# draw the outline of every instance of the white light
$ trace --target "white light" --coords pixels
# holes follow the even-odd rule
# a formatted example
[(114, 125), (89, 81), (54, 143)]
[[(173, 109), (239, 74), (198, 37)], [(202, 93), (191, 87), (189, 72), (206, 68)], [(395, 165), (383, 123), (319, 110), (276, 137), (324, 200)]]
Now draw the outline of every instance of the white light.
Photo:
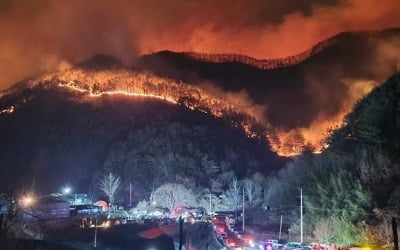
[(26, 196), (22, 198), (22, 202), (23, 206), (27, 207), (32, 205), (34, 202), (34, 201), (33, 197), (29, 196)]
[(253, 247), (255, 246), (254, 242), (251, 240), (250, 239), (249, 244), (252, 248)]
[(71, 188), (69, 187), (64, 187), (63, 190), (63, 194), (69, 194), (71, 192)]

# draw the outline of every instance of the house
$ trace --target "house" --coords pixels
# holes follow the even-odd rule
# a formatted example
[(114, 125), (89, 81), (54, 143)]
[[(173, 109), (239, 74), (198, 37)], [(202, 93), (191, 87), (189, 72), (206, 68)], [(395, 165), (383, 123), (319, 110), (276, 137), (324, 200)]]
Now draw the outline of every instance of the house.
[(22, 215), (24, 220), (51, 220), (67, 218), (70, 216), (70, 210), (68, 201), (66, 201), (58, 197), (50, 196), (45, 196), (47, 197), (42, 197), (38, 199), (35, 203), (30, 206), (23, 209)]

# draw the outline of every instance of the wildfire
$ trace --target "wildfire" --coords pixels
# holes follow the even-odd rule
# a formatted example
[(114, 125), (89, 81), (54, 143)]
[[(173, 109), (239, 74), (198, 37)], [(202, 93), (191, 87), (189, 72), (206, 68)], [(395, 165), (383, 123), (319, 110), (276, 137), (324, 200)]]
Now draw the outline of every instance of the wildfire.
[(276, 129), (269, 133), (267, 137), (273, 151), (278, 152), (279, 155), (286, 156), (292, 156), (299, 155), (306, 147), (316, 153), (320, 153), (329, 146), (324, 139), (328, 137), (331, 130), (339, 128), (345, 125), (344, 122), (345, 117), (352, 109), (354, 104), (373, 90), (379, 83), (372, 81), (354, 80), (348, 79), (343, 81), (349, 89), (347, 98), (344, 98), (344, 102), (340, 111), (336, 115), (329, 117), (316, 117), (313, 122), (306, 127), (297, 128), (287, 131), (283, 131)]
[(246, 64), (264, 70), (269, 70), (279, 68), (286, 67), (297, 64), (305, 60), (312, 55), (319, 52), (332, 45), (336, 43), (336, 38), (331, 38), (320, 43), (296, 55), (286, 57), (282, 58), (268, 59), (258, 59), (248, 56), (240, 54), (228, 53), (219, 54), (215, 53), (205, 53), (187, 52), (183, 52), (182, 54), (199, 61), (214, 63), (219, 63), (236, 62)]
[[(119, 95), (151, 98), (161, 100), (172, 104), (185, 106), (190, 109), (199, 111), (229, 121), (232, 126), (241, 128), (249, 138), (265, 138), (271, 146), (272, 150), (282, 156), (294, 156), (299, 154), (307, 147), (315, 152), (319, 153), (328, 146), (325, 141), (329, 129), (341, 127), (345, 114), (351, 111), (353, 104), (372, 89), (374, 83), (358, 83), (353, 81), (348, 85), (351, 93), (358, 93), (349, 97), (342, 111), (334, 117), (323, 117), (317, 118), (307, 127), (283, 131), (271, 127), (263, 116), (263, 109), (240, 99), (247, 99), (236, 93), (223, 93), (211, 88), (195, 86), (178, 81), (144, 72), (140, 72), (124, 69), (100, 70), (95, 71), (77, 68), (51, 73), (30, 81), (31, 87), (40, 84), (50, 84), (84, 94), (90, 98), (96, 98), (106, 95)], [(11, 113), (15, 110), (13, 106), (8, 109), (3, 109), (0, 113)]]
[[(199, 111), (216, 117), (225, 118), (230, 121), (232, 126), (243, 128), (244, 132), (251, 138), (260, 137), (265, 131), (257, 132), (254, 127), (268, 127), (258, 120), (254, 117), (259, 116), (256, 110), (248, 108), (248, 104), (236, 101), (229, 101), (224, 98), (221, 93), (209, 91), (205, 89), (180, 82), (170, 79), (156, 76), (148, 73), (122, 69), (118, 69), (97, 71), (93, 71), (76, 68), (47, 74), (30, 82), (31, 86), (48, 83), (77, 92), (83, 93), (92, 98), (100, 97), (106, 95), (122, 95), (136, 97), (144, 97), (162, 100), (172, 104), (182, 105), (190, 109)], [(228, 98), (229, 99), (234, 99), (234, 95)]]

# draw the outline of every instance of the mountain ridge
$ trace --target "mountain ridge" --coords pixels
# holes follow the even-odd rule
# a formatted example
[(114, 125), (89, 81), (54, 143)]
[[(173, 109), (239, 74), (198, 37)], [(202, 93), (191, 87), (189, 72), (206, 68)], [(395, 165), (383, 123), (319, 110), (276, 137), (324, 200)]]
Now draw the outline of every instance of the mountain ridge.
[(191, 51), (177, 52), (170, 50), (164, 50), (142, 55), (139, 57), (140, 59), (148, 57), (157, 56), (165, 54), (166, 56), (175, 54), (180, 55), (204, 62), (213, 63), (239, 63), (248, 65), (263, 70), (268, 70), (289, 67), (302, 62), (312, 56), (342, 41), (349, 37), (361, 36), (364, 37), (379, 36), (381, 35), (386, 36), (391, 34), (400, 32), (400, 27), (393, 27), (385, 30), (363, 31), (352, 31), (342, 32), (317, 43), (308, 49), (296, 54), (284, 57), (272, 58), (257, 58), (245, 54), (235, 53), (211, 53)]

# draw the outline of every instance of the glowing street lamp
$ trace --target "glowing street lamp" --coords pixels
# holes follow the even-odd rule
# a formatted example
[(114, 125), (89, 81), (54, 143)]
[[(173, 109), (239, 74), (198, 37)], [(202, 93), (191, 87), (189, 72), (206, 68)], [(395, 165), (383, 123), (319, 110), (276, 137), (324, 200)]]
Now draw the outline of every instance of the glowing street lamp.
[(72, 193), (71, 192), (71, 188), (69, 187), (64, 187), (62, 192), (63, 192), (64, 195)]
[(34, 202), (34, 200), (32, 196), (26, 196), (22, 197), (22, 205), (25, 207), (31, 206)]

